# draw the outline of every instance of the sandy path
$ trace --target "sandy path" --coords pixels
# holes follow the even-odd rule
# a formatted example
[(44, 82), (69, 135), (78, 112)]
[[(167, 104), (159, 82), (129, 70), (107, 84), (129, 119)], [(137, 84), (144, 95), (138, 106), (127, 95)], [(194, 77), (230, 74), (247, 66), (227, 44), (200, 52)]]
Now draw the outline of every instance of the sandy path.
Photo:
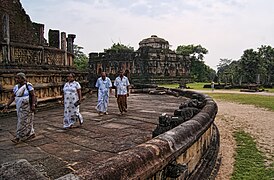
[(221, 136), (221, 144), (220, 151), (222, 159), (222, 163), (218, 174), (216, 178), (218, 180), (225, 180), (230, 179), (231, 175), (233, 171), (233, 166), (234, 160), (233, 156), (235, 152), (236, 143), (232, 135), (234, 131), (239, 129), (243, 130), (251, 135), (255, 139), (257, 143), (257, 147), (265, 154), (267, 158), (266, 165), (273, 163), (274, 159), (274, 112), (265, 110), (266, 109), (258, 108), (252, 105), (244, 105), (222, 101), (220, 100), (216, 100), (219, 108), (215, 123), (216, 123), (220, 132)]

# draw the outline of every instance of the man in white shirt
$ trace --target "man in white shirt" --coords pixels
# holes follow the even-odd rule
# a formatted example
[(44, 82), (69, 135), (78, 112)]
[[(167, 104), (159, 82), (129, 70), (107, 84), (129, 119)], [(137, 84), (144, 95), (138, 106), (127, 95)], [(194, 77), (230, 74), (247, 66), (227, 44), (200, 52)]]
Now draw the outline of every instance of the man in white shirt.
[(119, 72), (119, 76), (115, 79), (114, 83), (115, 89), (115, 97), (117, 98), (117, 102), (120, 113), (121, 116), (124, 112), (127, 112), (127, 98), (129, 95), (129, 85), (130, 85), (129, 81), (127, 77), (123, 75), (123, 71), (121, 69)]
[(107, 112), (109, 101), (109, 92), (111, 92), (111, 89), (112, 85), (111, 80), (107, 77), (105, 72), (102, 72), (101, 75), (102, 76), (98, 78), (95, 86), (98, 88), (98, 102), (96, 108), (100, 116), (101, 115), (106, 114), (107, 116), (108, 112)]

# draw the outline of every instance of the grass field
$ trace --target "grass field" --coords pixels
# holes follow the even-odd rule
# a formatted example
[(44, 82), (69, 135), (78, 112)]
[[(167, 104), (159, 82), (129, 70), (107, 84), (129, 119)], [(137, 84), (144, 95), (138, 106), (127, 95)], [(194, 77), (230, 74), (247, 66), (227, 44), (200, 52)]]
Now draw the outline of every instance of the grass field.
[(260, 95), (246, 94), (224, 93), (208, 93), (208, 95), (212, 97), (214, 99), (219, 99), (227, 101), (240, 103), (243, 104), (249, 104), (254, 105), (257, 107), (265, 108), (270, 110), (273, 111), (274, 111), (274, 96), (266, 96)]
[(179, 84), (161, 84), (157, 86), (160, 86), (158, 87), (172, 88), (178, 88), (179, 86)]
[(231, 180), (258, 180), (256, 179), (265, 180), (270, 180), (274, 178), (274, 172), (273, 168), (266, 168), (264, 164), (264, 158), (261, 152), (257, 149), (256, 144), (253, 138), (248, 134), (243, 131), (237, 131), (233, 133), (236, 140), (237, 145), (236, 150), (235, 162), (234, 169)]
[[(211, 83), (202, 83), (196, 82), (198, 83), (187, 83), (189, 84), (185, 85), (191, 89), (198, 90), (211, 90), (208, 88), (204, 88), (203, 89), (204, 85), (209, 84)], [(163, 87), (170, 88), (178, 88), (179, 86), (179, 84), (161, 84), (157, 86)], [(274, 88), (265, 88), (264, 90), (271, 93), (274, 93)], [(238, 91), (241, 89), (226, 89), (226, 91)]]
[(273, 93), (274, 93), (274, 88), (269, 89), (271, 88), (269, 88), (264, 89), (268, 92)]
[[(227, 100), (225, 101), (235, 102), (243, 104), (249, 104), (254, 105), (257, 107), (265, 108), (270, 110), (273, 111), (274, 111), (274, 96), (266, 96), (251, 94), (242, 94), (228, 93), (224, 93), (208, 92), (207, 94), (213, 98), (216, 99)], [(195, 90), (211, 90), (203, 88), (204, 85), (209, 83), (191, 83), (186, 85), (189, 87)], [(179, 84), (163, 84), (158, 86), (169, 88), (178, 88), (179, 86)], [(274, 94), (274, 89), (268, 89), (267, 88), (268, 92), (273, 92)], [(240, 90), (238, 89), (237, 89), (238, 92)], [(231, 90), (231, 91), (235, 91), (235, 90)]]
[(192, 89), (199, 90), (205, 90), (207, 89), (202, 87), (206, 84), (211, 84), (209, 83), (190, 83), (186, 85), (188, 87)]

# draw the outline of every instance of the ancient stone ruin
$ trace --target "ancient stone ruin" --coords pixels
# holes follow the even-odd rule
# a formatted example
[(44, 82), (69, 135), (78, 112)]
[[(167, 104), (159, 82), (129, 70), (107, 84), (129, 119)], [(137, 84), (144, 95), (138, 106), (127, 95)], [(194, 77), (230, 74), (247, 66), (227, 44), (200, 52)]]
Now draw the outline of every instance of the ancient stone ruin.
[(148, 84), (159, 83), (178, 83), (184, 80), (185, 81), (189, 79), (190, 67), (190, 61), (189, 57), (176, 54), (175, 52), (169, 49), (170, 46), (168, 41), (158, 37), (155, 35), (153, 35), (149, 38), (143, 39), (139, 44), (139, 49), (134, 52), (123, 52), (109, 51), (102, 53), (90, 53), (89, 55), (90, 75), (93, 80), (90, 85), (93, 86), (96, 79), (103, 70), (113, 79), (115, 78), (119, 69), (123, 69), (129, 77), (131, 82), (136, 85), (137, 84), (150, 83)]
[[(218, 110), (217, 105), (212, 98), (195, 92), (176, 89), (171, 91), (166, 89), (165, 93), (177, 96), (184, 96), (191, 99), (183, 103), (174, 112), (174, 116), (163, 115), (159, 117), (159, 125), (153, 133), (153, 138), (130, 149), (121, 152), (117, 155), (108, 159), (91, 169), (85, 168), (78, 170), (74, 175), (70, 174), (60, 179), (78, 178), (83, 179), (165, 179), (171, 178), (186, 179), (207, 179), (214, 176), (214, 170), (218, 162), (219, 136), (218, 127), (213, 123)], [(51, 102), (60, 98), (62, 85), (68, 72), (74, 71), (77, 75), (79, 82), (83, 85), (87, 84), (86, 73), (77, 72), (73, 64), (73, 43), (75, 35), (50, 29), (48, 42), (44, 37), (44, 25), (32, 22), (24, 10), (19, 0), (1, 0), (0, 9), (0, 49), (0, 107), (6, 103), (12, 92), (14, 81), (14, 75), (19, 72), (25, 72), (29, 81), (33, 83), (39, 102)], [(142, 40), (138, 51), (123, 53), (110, 52), (104, 53), (90, 53), (90, 76), (95, 80), (101, 71), (105, 71), (111, 76), (115, 76), (119, 69), (123, 68), (130, 76), (132, 83), (155, 83), (171, 81), (177, 82), (188, 79), (190, 62), (186, 57), (181, 56), (170, 50), (168, 41), (153, 35), (149, 38)], [(29, 175), (42, 179), (38, 171), (23, 159), (16, 162), (10, 162), (1, 166), (1, 174), (8, 174), (11, 179), (17, 178), (14, 168), (18, 171), (22, 171), (23, 179), (28, 179)]]
[(32, 83), (34, 86), (39, 102), (45, 102), (55, 100), (61, 97), (61, 89), (66, 79), (67, 72), (75, 72), (78, 77), (78, 79), (83, 85), (87, 84), (86, 74), (77, 72), (73, 64), (74, 55), (73, 54), (73, 43), (76, 36), (73, 34), (67, 34), (58, 30), (50, 30), (48, 33), (48, 43), (44, 36), (44, 24), (34, 23), (26, 13), (19, 0), (1, 0), (0, 9), (0, 80), (0, 85), (1, 89), (0, 100), (0, 108), (7, 102), (11, 94), (13, 86), (15, 85), (14, 79), (14, 75), (20, 72), (26, 73), (28, 81)]

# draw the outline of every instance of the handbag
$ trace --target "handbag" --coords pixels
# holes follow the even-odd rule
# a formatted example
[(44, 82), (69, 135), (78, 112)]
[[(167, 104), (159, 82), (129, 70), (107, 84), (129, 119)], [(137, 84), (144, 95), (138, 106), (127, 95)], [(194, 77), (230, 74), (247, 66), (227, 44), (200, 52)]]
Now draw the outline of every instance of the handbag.
[(79, 100), (75, 102), (74, 105), (76, 107), (80, 105), (81, 104)]
[[(30, 92), (29, 87), (28, 89), (28, 85), (26, 82), (26, 87), (28, 91), (29, 95), (29, 100), (30, 106), (33, 104), (34, 104), (36, 108), (38, 106), (38, 102), (36, 97), (34, 94), (34, 100), (33, 100), (31, 95)], [(35, 103), (33, 103), (33, 102), (34, 102)]]

